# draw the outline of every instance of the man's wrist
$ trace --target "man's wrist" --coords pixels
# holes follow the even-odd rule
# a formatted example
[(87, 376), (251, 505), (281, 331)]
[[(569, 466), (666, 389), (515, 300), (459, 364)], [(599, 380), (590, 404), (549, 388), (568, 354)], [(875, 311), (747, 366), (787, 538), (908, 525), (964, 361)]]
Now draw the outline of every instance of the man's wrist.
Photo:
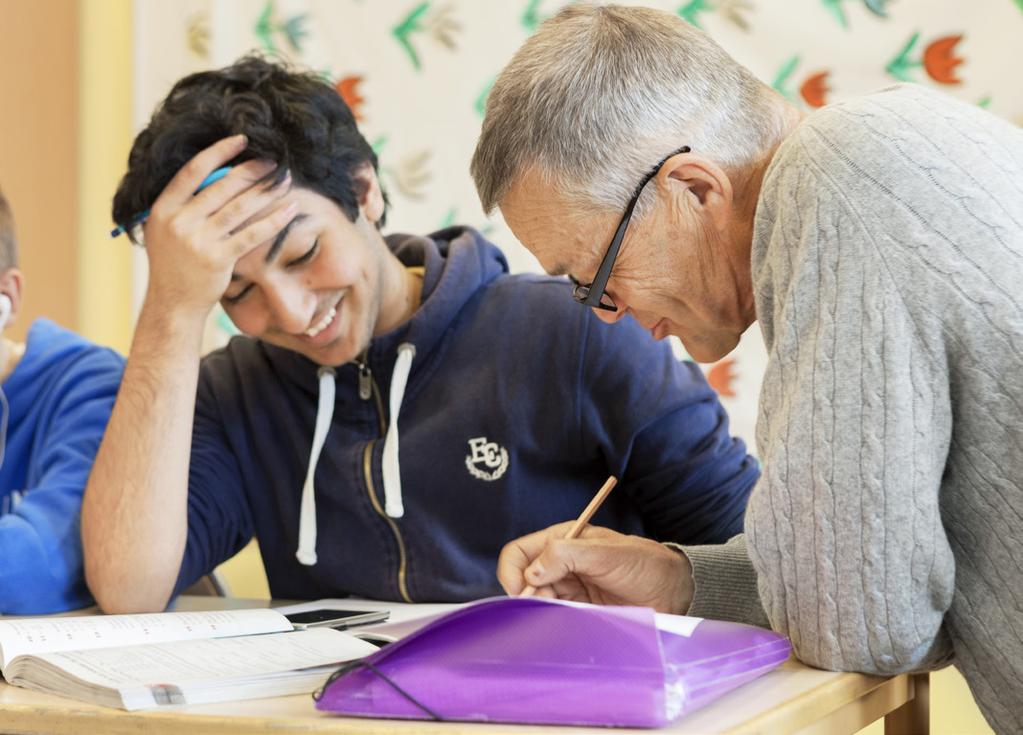
[(683, 552), (691, 567), (690, 581), (692, 585), (688, 615), (745, 623), (766, 627), (770, 626), (759, 599), (756, 574), (747, 553), (744, 536), (738, 535), (724, 544), (715, 544), (688, 546), (673, 544), (668, 545)]
[(674, 571), (673, 576), (676, 581), (675, 591), (669, 604), (671, 613), (682, 615), (687, 614), (692, 602), (694, 588), (691, 562), (681, 547), (671, 542), (662, 544), (673, 553), (675, 557), (673, 563)]
[(149, 293), (143, 303), (136, 329), (135, 343), (150, 337), (167, 347), (175, 346), (187, 348), (194, 346), (196, 351), (201, 350), (201, 343), (207, 317), (211, 309), (177, 303), (156, 297)]

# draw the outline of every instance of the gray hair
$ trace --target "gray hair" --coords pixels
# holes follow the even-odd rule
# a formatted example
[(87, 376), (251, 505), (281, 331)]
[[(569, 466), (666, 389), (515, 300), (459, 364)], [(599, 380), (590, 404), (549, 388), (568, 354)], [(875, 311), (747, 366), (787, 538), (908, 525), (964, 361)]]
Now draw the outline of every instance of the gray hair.
[[(731, 173), (738, 173), (757, 160), (780, 136), (779, 96), (728, 55), (710, 37), (677, 16), (648, 8), (579, 3), (568, 6), (546, 22), (519, 50), (498, 78), (488, 97), (482, 131), (470, 167), (484, 210), (489, 213), (506, 195), (514, 180), (532, 166), (576, 202), (621, 209), (643, 176), (660, 160), (685, 144)], [(645, 208), (642, 198), (637, 215)]]

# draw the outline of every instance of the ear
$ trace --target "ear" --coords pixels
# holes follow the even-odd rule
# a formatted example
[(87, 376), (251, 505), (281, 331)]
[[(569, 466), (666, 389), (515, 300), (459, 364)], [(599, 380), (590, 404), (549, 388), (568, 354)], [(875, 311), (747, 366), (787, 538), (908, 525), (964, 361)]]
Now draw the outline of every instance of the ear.
[(21, 271), (16, 268), (11, 268), (0, 274), (0, 293), (6, 294), (11, 301), (11, 307), (10, 314), (6, 322), (3, 326), (5, 328), (10, 325), (18, 314), (22, 305), (22, 296), (24, 277)]
[(720, 232), (727, 229), (732, 218), (734, 198), (733, 186), (729, 177), (719, 165), (707, 158), (689, 152), (677, 154), (668, 159), (657, 174), (658, 187), (665, 191), (670, 191), (673, 185), (677, 186), (681, 184), (691, 196), (691, 203), (707, 217)]
[(352, 175), (356, 180), (356, 188), (360, 191), (359, 202), (360, 211), (369, 221), (375, 225), (382, 219), (385, 209), (385, 204), (383, 194), (376, 174), (371, 164), (366, 163)]

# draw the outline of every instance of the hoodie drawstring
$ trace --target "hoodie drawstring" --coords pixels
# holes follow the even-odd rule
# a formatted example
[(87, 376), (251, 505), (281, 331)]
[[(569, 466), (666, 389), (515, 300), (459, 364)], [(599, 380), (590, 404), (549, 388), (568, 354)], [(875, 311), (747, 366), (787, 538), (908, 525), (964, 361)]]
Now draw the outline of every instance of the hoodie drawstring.
[(399, 436), (398, 419), (413, 359), (415, 355), (415, 346), (409, 343), (402, 343), (398, 349), (398, 355), (393, 371), (390, 390), (389, 405), (390, 420), (385, 439), (382, 458), (383, 464), (382, 470), (384, 490), (385, 512), (392, 518), (400, 518), (404, 515), (399, 458)]
[[(335, 371), (327, 366), (318, 369), (319, 389), (318, 405), (313, 439), (307, 473), (303, 487), (301, 500), (298, 543), (296, 557), (301, 564), (311, 567), (317, 563), (316, 545), (317, 527), (314, 479), (316, 468), (332, 421), (336, 394)], [(404, 515), (399, 459), (399, 438), (398, 419), (416, 349), (411, 343), (404, 343), (398, 347), (398, 355), (392, 376), (389, 404), (390, 420), (384, 442), (382, 467), (386, 514), (393, 518), (400, 518)]]
[(332, 421), (336, 394), (335, 371), (329, 367), (320, 367), (318, 371), (319, 387), (318, 408), (310, 457), (301, 500), (298, 547), (295, 556), (302, 565), (312, 566), (317, 563), (316, 545), (317, 531), (314, 477), (319, 457)]

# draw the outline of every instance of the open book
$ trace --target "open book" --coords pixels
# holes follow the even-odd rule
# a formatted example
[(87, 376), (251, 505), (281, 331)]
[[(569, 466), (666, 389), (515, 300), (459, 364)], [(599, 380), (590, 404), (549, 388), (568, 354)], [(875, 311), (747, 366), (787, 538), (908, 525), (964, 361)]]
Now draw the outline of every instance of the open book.
[(181, 704), (191, 704), (307, 693), (319, 687), (338, 663), (363, 657), (378, 649), (374, 645), (349, 634), (328, 628), (295, 631), (282, 613), (268, 609), (0, 620), (0, 673), (11, 684), (94, 703), (131, 710)]

